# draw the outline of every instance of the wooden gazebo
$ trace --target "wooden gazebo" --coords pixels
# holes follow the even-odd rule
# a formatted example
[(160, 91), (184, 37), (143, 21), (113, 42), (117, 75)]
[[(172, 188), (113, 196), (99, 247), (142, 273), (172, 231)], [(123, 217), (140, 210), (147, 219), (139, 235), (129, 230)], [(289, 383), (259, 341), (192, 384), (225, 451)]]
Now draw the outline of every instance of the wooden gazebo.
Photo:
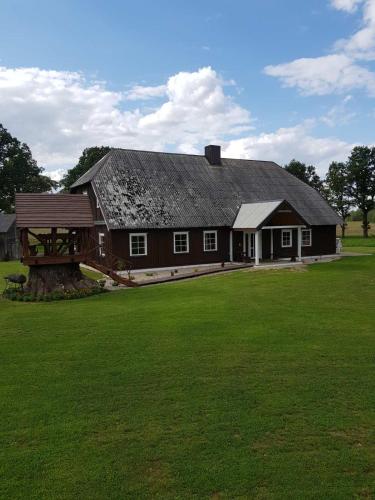
[(94, 226), (94, 222), (89, 200), (86, 195), (72, 194), (27, 194), (21, 193), (16, 195), (16, 224), (20, 231), (22, 262), (26, 265), (36, 266), (40, 265), (74, 263), (85, 262), (92, 245), (90, 234)]
[(105, 251), (105, 262), (100, 261), (102, 252), (95, 239), (94, 221), (89, 196), (81, 194), (34, 194), (18, 193), (16, 197), (16, 225), (20, 232), (21, 248), (21, 261), (30, 268), (28, 286), (34, 293), (48, 293), (56, 289), (67, 289), (89, 287), (97, 284), (83, 275), (78, 264), (85, 263), (97, 269), (119, 283), (132, 287), (138, 286), (135, 282), (116, 273), (114, 267), (118, 262), (118, 258), (112, 255), (110, 251)]

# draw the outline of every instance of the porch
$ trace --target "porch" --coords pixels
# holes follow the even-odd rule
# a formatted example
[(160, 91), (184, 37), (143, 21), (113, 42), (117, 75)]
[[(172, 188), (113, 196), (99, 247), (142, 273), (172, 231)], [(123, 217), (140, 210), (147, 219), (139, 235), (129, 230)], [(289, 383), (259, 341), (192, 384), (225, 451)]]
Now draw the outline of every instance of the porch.
[(286, 200), (278, 201), (245, 204), (241, 206), (230, 235), (230, 261), (237, 261), (252, 262), (258, 267), (261, 262), (288, 261), (302, 262), (302, 247), (311, 245), (311, 231), (305, 221)]

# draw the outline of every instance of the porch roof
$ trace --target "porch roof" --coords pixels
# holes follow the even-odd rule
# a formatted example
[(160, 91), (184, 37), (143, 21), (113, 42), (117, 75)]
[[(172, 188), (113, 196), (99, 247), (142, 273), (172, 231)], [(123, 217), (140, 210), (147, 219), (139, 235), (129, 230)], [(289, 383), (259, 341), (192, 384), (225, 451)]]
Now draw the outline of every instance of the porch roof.
[(255, 230), (262, 226), (262, 224), (284, 203), (288, 203), (286, 204), (297, 213), (290, 204), (285, 200), (277, 200), (275, 201), (259, 202), (242, 204), (233, 225), (233, 229), (253, 229)]

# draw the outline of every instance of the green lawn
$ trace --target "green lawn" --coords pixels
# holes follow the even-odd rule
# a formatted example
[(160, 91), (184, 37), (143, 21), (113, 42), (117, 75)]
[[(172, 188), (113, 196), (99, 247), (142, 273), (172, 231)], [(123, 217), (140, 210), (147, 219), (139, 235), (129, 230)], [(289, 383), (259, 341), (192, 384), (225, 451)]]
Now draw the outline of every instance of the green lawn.
[(375, 236), (372, 236), (366, 239), (358, 236), (350, 236), (343, 239), (343, 247), (344, 251), (347, 251), (361, 253), (375, 253)]
[[(121, 291), (74, 301), (28, 304), (0, 300), (0, 422), (0, 498), (9, 499), (192, 499), (246, 498), (255, 499), (328, 499), (375, 498), (375, 365), (375, 257), (352, 257), (327, 264), (314, 264), (305, 271), (238, 272), (165, 285)], [(11, 264), (0, 264), (0, 274), (5, 274)]]

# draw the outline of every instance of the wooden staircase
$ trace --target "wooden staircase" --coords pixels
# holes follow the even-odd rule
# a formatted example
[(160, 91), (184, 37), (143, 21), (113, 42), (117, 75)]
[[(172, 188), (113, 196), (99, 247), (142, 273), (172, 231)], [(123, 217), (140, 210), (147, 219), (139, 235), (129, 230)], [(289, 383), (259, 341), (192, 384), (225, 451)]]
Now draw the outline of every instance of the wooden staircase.
[(116, 282), (124, 285), (128, 287), (136, 287), (140, 286), (136, 282), (118, 274), (114, 271), (106, 266), (97, 262), (93, 260), (89, 260), (85, 262), (89, 266), (99, 271), (103, 274), (108, 276), (114, 280)]
[(129, 275), (133, 266), (131, 262), (118, 257), (113, 254), (107, 246), (98, 245), (95, 239), (90, 235), (91, 246), (92, 245), (91, 249), (87, 252), (85, 260), (84, 259), (85, 264), (99, 271), (103, 274), (108, 276), (118, 283), (130, 287), (138, 287), (139, 285), (135, 281), (120, 275), (113, 269), (119, 269), (127, 271)]

